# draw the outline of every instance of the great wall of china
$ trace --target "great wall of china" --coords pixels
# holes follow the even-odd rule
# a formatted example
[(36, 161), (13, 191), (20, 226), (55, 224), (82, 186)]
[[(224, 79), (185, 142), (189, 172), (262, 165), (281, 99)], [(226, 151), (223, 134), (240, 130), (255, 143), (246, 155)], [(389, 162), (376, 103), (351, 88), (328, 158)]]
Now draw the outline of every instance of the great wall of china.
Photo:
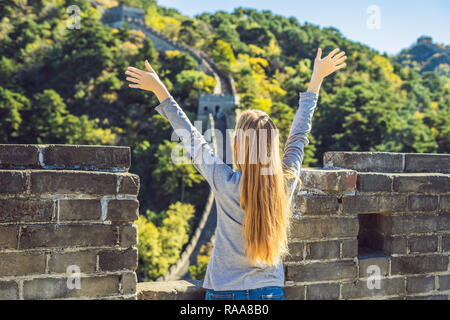
[[(333, 151), (324, 154), (324, 168), (303, 168), (301, 174), (302, 185), (296, 196), (289, 243), (290, 255), (284, 261), (286, 278), (285, 289), (286, 298), (294, 300), (337, 299), (425, 299), (449, 300), (450, 293), (450, 154), (437, 154)], [(0, 145), (0, 299), (137, 299), (146, 300), (169, 299), (203, 299), (205, 291), (201, 286), (201, 281), (185, 280), (138, 283), (136, 276), (138, 231), (134, 222), (138, 216), (139, 177), (128, 172), (131, 163), (130, 148), (123, 147), (44, 145)], [(74, 270), (80, 277), (80, 288), (76, 287), (73, 276)]]

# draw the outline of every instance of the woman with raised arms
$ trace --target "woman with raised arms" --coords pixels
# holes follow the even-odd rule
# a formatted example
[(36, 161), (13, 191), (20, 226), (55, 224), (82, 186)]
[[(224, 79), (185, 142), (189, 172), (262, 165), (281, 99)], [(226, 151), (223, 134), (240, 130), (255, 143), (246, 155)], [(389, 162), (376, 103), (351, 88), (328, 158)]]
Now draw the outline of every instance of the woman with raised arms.
[(214, 192), (217, 210), (217, 224), (214, 246), (203, 284), (207, 300), (254, 300), (271, 299), (283, 300), (284, 272), (282, 257), (288, 253), (288, 233), (291, 210), (290, 206), (294, 192), (298, 184), (305, 146), (309, 144), (308, 136), (312, 127), (312, 117), (317, 104), (320, 89), (323, 79), (336, 71), (345, 67), (346, 54), (335, 48), (329, 55), (322, 59), (322, 51), (319, 47), (315, 60), (312, 77), (307, 91), (299, 93), (299, 104), (283, 154), (280, 154), (278, 131), (272, 119), (262, 110), (245, 110), (240, 116), (237, 122), (234, 139), (234, 168), (230, 166), (217, 157), (202, 135), (193, 125), (146, 60), (146, 71), (131, 67), (126, 72), (130, 87), (151, 91), (156, 95), (160, 103), (155, 110), (169, 121), (186, 149), (194, 165), (207, 181)]

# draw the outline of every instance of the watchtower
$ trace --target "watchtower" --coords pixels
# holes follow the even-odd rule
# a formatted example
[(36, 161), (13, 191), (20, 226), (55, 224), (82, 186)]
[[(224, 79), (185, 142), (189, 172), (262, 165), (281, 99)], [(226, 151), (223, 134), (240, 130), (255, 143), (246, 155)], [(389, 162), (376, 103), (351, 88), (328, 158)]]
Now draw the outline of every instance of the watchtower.
[(239, 104), (239, 96), (227, 94), (201, 94), (199, 99), (197, 117), (198, 120), (202, 121), (202, 126), (204, 130), (210, 129), (211, 127), (209, 119), (209, 114), (212, 114), (215, 124), (215, 128), (221, 132), (221, 137), (216, 136), (216, 141), (218, 145), (218, 156), (228, 164), (232, 164), (232, 151), (231, 142), (232, 138), (229, 131), (226, 129), (234, 129), (236, 122), (236, 108)]
[(420, 43), (425, 43), (432, 44), (432, 37), (426, 36), (420, 36), (422, 37), (418, 38), (417, 43), (422, 44)]
[(201, 94), (199, 99), (197, 116), (199, 121), (200, 119), (206, 125), (205, 129), (210, 127), (209, 120), (209, 114), (211, 113), (216, 121), (225, 118), (226, 124), (226, 128), (230, 129), (234, 128), (236, 119), (235, 114), (235, 109), (239, 104), (239, 96), (235, 95), (223, 94)]
[(124, 21), (127, 21), (127, 19), (131, 18), (140, 20), (145, 21), (145, 10), (141, 8), (132, 7), (123, 5), (120, 5), (109, 9), (105, 11), (102, 17), (102, 21), (103, 23), (115, 28), (122, 28)]

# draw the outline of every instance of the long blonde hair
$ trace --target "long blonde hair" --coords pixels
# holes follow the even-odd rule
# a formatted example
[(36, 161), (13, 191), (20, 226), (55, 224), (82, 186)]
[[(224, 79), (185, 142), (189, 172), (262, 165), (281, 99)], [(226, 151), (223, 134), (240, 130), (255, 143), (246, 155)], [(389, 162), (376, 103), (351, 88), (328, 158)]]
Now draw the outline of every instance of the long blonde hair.
[(236, 127), (234, 143), (234, 163), (237, 170), (241, 171), (241, 179), (240, 206), (245, 212), (243, 227), (243, 236), (245, 243), (245, 253), (253, 264), (277, 265), (280, 258), (288, 253), (288, 233), (291, 210), (287, 190), (286, 179), (296, 179), (287, 168), (283, 168), (280, 153), (279, 134), (275, 124), (265, 112), (258, 110), (245, 110), (240, 116)]

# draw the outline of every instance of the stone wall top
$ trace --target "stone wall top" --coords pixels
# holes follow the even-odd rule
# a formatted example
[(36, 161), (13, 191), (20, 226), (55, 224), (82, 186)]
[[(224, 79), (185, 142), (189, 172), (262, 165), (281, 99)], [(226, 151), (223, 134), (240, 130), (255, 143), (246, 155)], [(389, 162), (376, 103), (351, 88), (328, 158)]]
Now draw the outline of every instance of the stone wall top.
[(64, 145), (38, 145), (0, 144), (0, 169), (20, 169), (44, 169), (57, 170), (61, 169), (70, 170), (95, 171), (120, 172), (127, 172), (130, 166), (131, 160), (131, 152), (129, 147), (113, 146)]
[(450, 154), (413, 153), (370, 152), (357, 152), (334, 151), (330, 152), (325, 152), (323, 158), (324, 168), (329, 168), (350, 169), (362, 172), (394, 172), (417, 173), (435, 172), (438, 173), (450, 173)]
[(137, 298), (140, 300), (204, 300), (206, 289), (202, 288), (203, 280), (180, 280), (179, 281), (151, 282), (137, 283)]

